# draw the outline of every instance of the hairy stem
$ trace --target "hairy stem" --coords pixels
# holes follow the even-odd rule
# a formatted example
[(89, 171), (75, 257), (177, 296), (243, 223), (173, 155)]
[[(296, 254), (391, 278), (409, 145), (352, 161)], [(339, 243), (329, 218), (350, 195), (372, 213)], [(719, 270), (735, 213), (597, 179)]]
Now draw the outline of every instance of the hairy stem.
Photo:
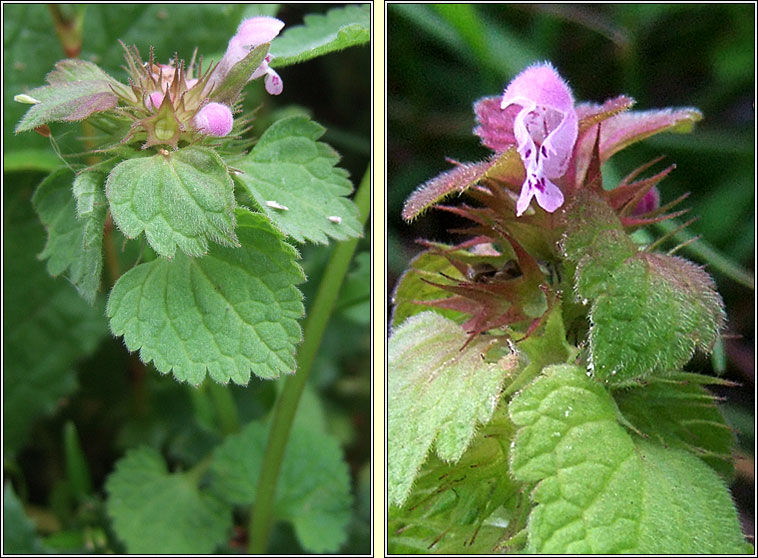
[[(278, 476), (298, 403), (305, 385), (340, 288), (358, 242), (358, 238), (339, 243), (335, 248), (325, 270), (316, 296), (305, 324), (303, 344), (298, 352), (296, 375), (286, 378), (283, 389), (275, 405), (272, 421), (250, 520), (249, 543), (248, 552), (252, 554), (265, 554), (274, 518), (273, 511)], [(370, 205), (370, 165), (360, 184), (354, 200), (359, 209), (361, 223), (365, 224), (368, 217)]]

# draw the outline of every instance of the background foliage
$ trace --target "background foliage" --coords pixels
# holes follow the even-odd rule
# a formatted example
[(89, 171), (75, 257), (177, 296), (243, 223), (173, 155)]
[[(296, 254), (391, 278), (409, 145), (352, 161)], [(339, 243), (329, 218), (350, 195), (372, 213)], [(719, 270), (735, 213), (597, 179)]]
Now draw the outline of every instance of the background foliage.
[[(714, 390), (726, 399), (721, 408), (738, 433), (737, 476), (731, 487), (747, 534), (754, 532), (753, 504), (754, 498), (754, 290), (723, 271), (723, 261), (712, 256), (711, 247), (729, 263), (753, 276), (755, 231), (754, 76), (754, 39), (755, 8), (751, 5), (532, 5), (390, 5), (388, 9), (388, 292), (413, 256), (422, 249), (413, 242), (418, 237), (447, 243), (453, 239), (446, 231), (457, 224), (448, 213), (430, 212), (409, 225), (400, 219), (403, 202), (416, 187), (449, 167), (444, 157), (465, 161), (481, 160), (489, 153), (472, 133), (474, 125), (473, 103), (482, 96), (499, 94), (514, 76), (529, 64), (549, 59), (570, 84), (577, 100), (599, 102), (623, 92), (637, 100), (636, 110), (678, 106), (696, 106), (706, 115), (692, 134), (660, 134), (618, 154), (602, 168), (606, 183), (614, 184), (626, 173), (659, 155), (666, 155), (661, 167), (675, 162), (678, 168), (661, 183), (662, 204), (691, 191), (685, 204), (699, 220), (687, 228), (689, 236), (702, 235), (702, 240), (682, 250), (680, 254), (708, 267), (726, 303), (728, 337), (710, 361), (698, 356), (688, 368), (705, 373), (710, 369), (740, 383), (740, 387)], [(650, 234), (659, 235), (662, 230), (650, 229)]]
[[(29, 551), (124, 552), (105, 511), (105, 479), (125, 454), (131, 467), (112, 477), (107, 490), (116, 491), (139, 468), (168, 495), (182, 493), (189, 504), (176, 512), (190, 515), (192, 510), (203, 510), (205, 530), (233, 535), (220, 550), (239, 552), (245, 548), (244, 532), (228, 531), (232, 523), (244, 525), (244, 520), (223, 516), (207, 493), (187, 492), (182, 475), (240, 425), (266, 416), (273, 405), (278, 383), (253, 378), (248, 386), (219, 387), (208, 380), (197, 389), (146, 367), (107, 331), (103, 291), (90, 307), (64, 278), (52, 279), (37, 256), (44, 250), (46, 234), (31, 204), (32, 193), (48, 172), (62, 164), (50, 140), (32, 132), (14, 136), (13, 129), (28, 106), (13, 102), (13, 95), (43, 84), (56, 61), (65, 58), (66, 35), (57, 35), (52, 9), (44, 5), (3, 5), (4, 45), (4, 209), (3, 213), (4, 283), (4, 469), (6, 518), (18, 526), (16, 540), (4, 540), (4, 550)], [(277, 510), (285, 521), (276, 525), (270, 551), (291, 554), (303, 553), (299, 540), (319, 549), (342, 543), (340, 551), (367, 553), (370, 539), (370, 451), (369, 238), (366, 234), (360, 243), (315, 364), (305, 399), (320, 419), (315, 423), (319, 436), (338, 441), (349, 468), (350, 485), (338, 488), (340, 502), (353, 501), (350, 515), (333, 519), (348, 533), (345, 541), (324, 540), (312, 518), (300, 518), (300, 509), (288, 496)], [(219, 60), (242, 18), (275, 14), (290, 27), (326, 13), (335, 5), (114, 5), (56, 6), (59, 14), (81, 24), (81, 58), (96, 63), (119, 80), (126, 81), (119, 39), (137, 45), (144, 57), (153, 44), (157, 59), (164, 63), (176, 52), (187, 60), (196, 45), (206, 61)], [(260, 80), (246, 88), (245, 110), (257, 109), (252, 134), (257, 138), (275, 121), (287, 116), (308, 115), (327, 129), (320, 139), (343, 155), (338, 165), (348, 171), (355, 186), (368, 166), (370, 154), (370, 50), (365, 45), (279, 68), (285, 91), (278, 97), (267, 96)], [(301, 287), (307, 312), (334, 243), (329, 246), (298, 245), (308, 282)], [(65, 153), (83, 152), (80, 124), (50, 125), (59, 150)], [(117, 237), (113, 262), (123, 273), (136, 261), (138, 247)], [(307, 472), (285, 461), (285, 469), (300, 482)], [(116, 269), (105, 269), (107, 292)], [(31, 538), (33, 524), (43, 538)], [(111, 511), (118, 523), (118, 502)], [(153, 523), (148, 513), (141, 520)]]

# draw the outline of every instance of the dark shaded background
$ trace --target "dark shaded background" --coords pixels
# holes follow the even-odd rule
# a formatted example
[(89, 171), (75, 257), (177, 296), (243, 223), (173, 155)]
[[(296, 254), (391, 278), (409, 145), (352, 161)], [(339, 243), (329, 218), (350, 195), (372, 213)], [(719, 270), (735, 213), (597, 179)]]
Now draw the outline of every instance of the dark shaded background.
[[(692, 194), (684, 203), (699, 220), (688, 228), (734, 264), (753, 274), (755, 258), (755, 5), (638, 4), (588, 5), (390, 5), (387, 10), (388, 134), (388, 293), (412, 256), (421, 251), (414, 239), (453, 240), (446, 230), (455, 224), (446, 213), (430, 211), (409, 225), (399, 218), (404, 200), (419, 185), (450, 167), (445, 158), (478, 162), (490, 153), (471, 132), (474, 126), (473, 104), (479, 97), (499, 94), (516, 74), (534, 62), (550, 60), (572, 87), (576, 101), (601, 102), (622, 92), (635, 98), (637, 110), (677, 106), (697, 106), (705, 115), (691, 135), (662, 134), (621, 151), (602, 169), (606, 183), (612, 184), (643, 163), (663, 154), (667, 157), (653, 169), (660, 170), (674, 161), (678, 167), (660, 186), (663, 204), (688, 191)], [(754, 433), (755, 291), (727, 277), (711, 259), (686, 248), (678, 254), (706, 265), (726, 303), (728, 317), (725, 377), (740, 383), (740, 387), (717, 391), (727, 399), (721, 409), (738, 434), (737, 477), (731, 486), (749, 536), (754, 532)], [(687, 368), (705, 373), (712, 369), (712, 360), (698, 356)]]

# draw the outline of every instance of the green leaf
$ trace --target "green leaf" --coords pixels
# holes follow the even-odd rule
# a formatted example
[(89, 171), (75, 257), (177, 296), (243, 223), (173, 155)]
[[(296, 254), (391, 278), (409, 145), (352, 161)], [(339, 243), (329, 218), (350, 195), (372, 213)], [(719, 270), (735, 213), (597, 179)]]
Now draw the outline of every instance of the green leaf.
[(3, 490), (3, 554), (45, 554), (49, 552), (37, 535), (35, 525), (26, 515), (22, 505), (15, 493), (10, 482), (5, 482)]
[(479, 337), (461, 351), (468, 337), (459, 325), (433, 312), (425, 312), (408, 318), (400, 327), (395, 329), (389, 342), (388, 363), (388, 491), (390, 504), (402, 505), (409, 493), (413, 482), (432, 444), (436, 442), (437, 454), (445, 461), (457, 461), (465, 451), (474, 435), (477, 424), (488, 423), (496, 407), (501, 388), (509, 369), (515, 367), (515, 359), (510, 355), (495, 363), (484, 362), (484, 356), (492, 341)]
[(112, 89), (126, 90), (125, 86), (119, 83), (104, 72), (93, 63), (81, 60), (62, 60), (56, 64), (55, 69), (46, 77), (50, 85), (34, 88), (27, 95), (39, 101), (30, 108), (15, 128), (16, 133), (31, 130), (43, 124), (54, 121), (76, 121), (83, 120), (94, 113), (108, 110), (116, 106), (118, 98)]
[(4, 224), (3, 295), (4, 304), (3, 317), (8, 326), (4, 332), (3, 376), (4, 398), (3, 402), (4, 434), (3, 444), (7, 456), (19, 450), (25, 442), (31, 426), (43, 416), (53, 413), (60, 399), (75, 389), (76, 379), (73, 367), (78, 360), (92, 353), (107, 332), (101, 305), (87, 306), (66, 281), (52, 279), (34, 255), (44, 243), (44, 232), (29, 202), (28, 195), (21, 187), (12, 198), (5, 190)]
[[(335, 438), (300, 421), (295, 423), (284, 456), (273, 510), (277, 517), (292, 523), (299, 541), (306, 550), (316, 553), (335, 553), (347, 538), (347, 527), (351, 514), (350, 477), (339, 446)], [(229, 436), (215, 452), (211, 470), (211, 487), (228, 502), (247, 507), (254, 501), (269, 428), (260, 422), (250, 422), (239, 435)]]
[(505, 551), (503, 543), (525, 525), (528, 508), (522, 505), (527, 498), (518, 482), (509, 474), (508, 457), (510, 442), (515, 430), (502, 404), (493, 416), (492, 420), (480, 429), (469, 447), (457, 463), (447, 463), (431, 454), (425, 463), (403, 508), (391, 507), (388, 516), (390, 553), (420, 552), (425, 554), (431, 552), (450, 555), (459, 554), (496, 554)]
[(177, 246), (189, 256), (200, 256), (208, 252), (208, 239), (227, 246), (236, 246), (233, 184), (223, 160), (212, 149), (201, 147), (188, 147), (172, 153), (123, 161), (112, 170), (106, 182), (106, 192), (114, 221), (127, 238), (134, 238), (144, 230), (149, 244), (161, 255), (170, 258), (174, 257)]
[(211, 495), (199, 490), (194, 479), (187, 474), (178, 473), (170, 474), (161, 455), (151, 448), (145, 447), (129, 451), (117, 464), (115, 469), (106, 482), (108, 515), (112, 518), (114, 531), (124, 543), (128, 552), (135, 554), (210, 554), (228, 538), (232, 525), (231, 509)]
[(617, 421), (616, 405), (604, 387), (587, 376), (586, 371), (576, 366), (559, 365), (546, 368), (543, 375), (516, 396), (509, 405), (510, 418), (520, 428), (515, 437), (511, 457), (512, 472), (519, 481), (536, 484), (532, 496), (535, 506), (530, 515), (528, 527), (528, 551), (549, 554), (608, 554), (612, 553), (647, 554), (733, 553), (746, 551), (746, 545), (729, 491), (716, 473), (696, 457), (681, 449), (661, 447), (651, 442), (632, 438)]
[(302, 297), (295, 285), (305, 280), (296, 260), (297, 254), (263, 216), (239, 208), (237, 215), (241, 248), (214, 246), (204, 258), (191, 258), (180, 253), (172, 260), (159, 259), (137, 266), (119, 278), (110, 295), (107, 312), (114, 335), (123, 335), (129, 351), (140, 350), (140, 357), (146, 363), (152, 361), (161, 373), (173, 371), (175, 378), (197, 385), (204, 380), (207, 371), (216, 382), (247, 384), (251, 371), (261, 378), (277, 378), (280, 374), (295, 372), (295, 349), (302, 336), (297, 320), (303, 315)]
[[(731, 480), (734, 469), (731, 453), (736, 439), (716, 403), (716, 398), (702, 386), (694, 383), (689, 375), (678, 374), (664, 380), (652, 381), (647, 386), (617, 391), (616, 398), (621, 414), (639, 431), (651, 440), (661, 445), (685, 449), (702, 459), (727, 480)], [(714, 378), (705, 376), (704, 381), (710, 381)]]
[(752, 554), (752, 546), (745, 541), (731, 495), (723, 480), (699, 459), (688, 452), (678, 449), (662, 447), (651, 442), (639, 441), (636, 446), (644, 474), (644, 494), (643, 517), (639, 537), (640, 553), (659, 555), (666, 553), (697, 554)]
[(353, 202), (345, 197), (352, 192), (352, 185), (345, 170), (335, 166), (339, 159), (338, 154), (327, 144), (316, 141), (325, 131), (323, 127), (305, 117), (297, 116), (279, 120), (266, 130), (250, 153), (236, 165), (244, 173), (235, 177), (248, 191), (256, 203), (278, 228), (299, 242), (307, 240), (318, 243), (327, 243), (329, 237), (339, 240), (361, 236), (362, 228), (358, 219), (358, 211)]
[[(68, 278), (85, 300), (92, 304), (99, 288), (103, 261), (102, 254), (102, 241), (107, 209), (107, 204), (102, 187), (105, 177), (102, 173), (86, 171), (76, 176), (65, 167), (49, 175), (40, 185), (33, 196), (32, 201), (48, 234), (47, 243), (38, 258), (47, 259), (47, 271), (54, 277), (66, 272)], [(72, 197), (72, 180), (74, 192)]]
[(707, 273), (692, 263), (677, 257), (638, 251), (614, 213), (604, 201), (592, 193), (579, 194), (567, 213), (567, 228), (562, 244), (566, 256), (576, 264), (575, 291), (582, 303), (591, 302), (589, 343), (591, 368), (595, 376), (610, 385), (621, 386), (634, 384), (649, 376), (668, 374), (679, 369), (690, 360), (696, 348), (710, 353), (725, 320), (723, 303)]
[(107, 201), (103, 189), (105, 178), (103, 173), (91, 171), (83, 171), (76, 176), (73, 183), (73, 193), (76, 200), (76, 211), (78, 219), (85, 222), (83, 239), (85, 250), (95, 245), (100, 246), (102, 242), (104, 222), (107, 210)]
[(271, 52), (274, 57), (271, 66), (281, 67), (304, 61), (352, 46), (364, 44), (370, 42), (370, 5), (364, 4), (331, 9), (325, 15), (315, 14), (305, 16), (304, 25), (288, 28), (272, 44)]
[(54, 86), (79, 83), (84, 82), (106, 82), (108, 91), (112, 87), (119, 91), (126, 91), (130, 89), (128, 88), (110, 76), (95, 64), (86, 60), (74, 59), (69, 58), (60, 61), (55, 64), (55, 68), (46, 77), (48, 83)]

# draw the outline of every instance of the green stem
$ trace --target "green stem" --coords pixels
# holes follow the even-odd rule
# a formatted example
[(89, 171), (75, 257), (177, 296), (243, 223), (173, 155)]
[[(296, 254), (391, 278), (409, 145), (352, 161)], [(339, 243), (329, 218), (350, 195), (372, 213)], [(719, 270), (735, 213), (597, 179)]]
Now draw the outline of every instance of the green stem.
[[(305, 324), (304, 339), (297, 356), (297, 374), (286, 378), (283, 389), (275, 405), (266, 448), (250, 520), (248, 552), (252, 554), (263, 554), (268, 546), (268, 541), (274, 518), (273, 509), (278, 476), (295, 413), (334, 304), (358, 242), (356, 238), (338, 244), (335, 248), (325, 270), (314, 301)], [(354, 201), (359, 208), (361, 224), (365, 224), (370, 210), (370, 165), (356, 193)]]

